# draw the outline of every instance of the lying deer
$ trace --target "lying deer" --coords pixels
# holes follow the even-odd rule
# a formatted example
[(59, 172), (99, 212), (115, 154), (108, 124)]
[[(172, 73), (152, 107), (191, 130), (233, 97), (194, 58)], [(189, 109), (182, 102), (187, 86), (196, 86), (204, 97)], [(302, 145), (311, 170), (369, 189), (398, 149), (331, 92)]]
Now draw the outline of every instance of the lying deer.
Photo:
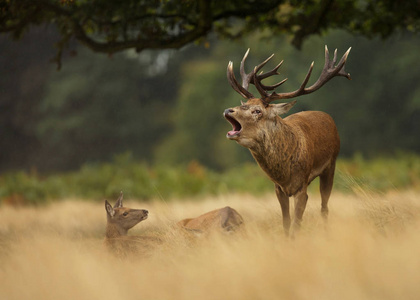
[[(315, 63), (312, 63), (306, 76), (299, 88), (293, 92), (277, 93), (272, 90), (284, 83), (286, 79), (274, 85), (265, 85), (260, 81), (276, 74), (283, 61), (267, 73), (258, 73), (263, 66), (272, 58), (274, 54), (257, 66), (247, 75), (244, 66), (249, 50), (245, 54), (241, 62), (240, 69), (242, 85), (238, 83), (234, 75), (232, 62), (228, 63), (227, 74), (228, 80), (233, 89), (248, 101), (239, 106), (224, 110), (224, 116), (232, 124), (233, 129), (227, 133), (227, 138), (249, 149), (253, 157), (275, 185), (276, 194), (281, 206), (283, 218), (283, 228), (288, 236), (291, 223), (289, 208), (289, 197), (294, 196), (295, 200), (295, 208), (293, 225), (292, 229), (299, 229), (308, 198), (307, 187), (316, 177), (320, 177), (321, 209), (322, 214), (327, 220), (328, 210), (328, 201), (332, 190), (336, 160), (340, 147), (340, 140), (336, 126), (332, 118), (327, 113), (316, 111), (306, 111), (293, 114), (283, 119), (279, 116), (288, 112), (296, 102), (272, 104), (274, 100), (289, 99), (314, 92), (335, 76), (343, 76), (351, 80), (350, 75), (344, 71), (344, 67), (351, 48), (348, 49), (336, 66), (337, 49), (334, 54), (332, 62), (325, 46), (325, 65), (318, 80), (311, 86), (306, 88)], [(261, 97), (256, 97), (248, 90), (249, 84), (254, 84)]]
[[(104, 243), (108, 249), (119, 254), (124, 254), (132, 252), (136, 252), (150, 248), (161, 242), (160, 237), (142, 236), (127, 236), (128, 230), (132, 228), (139, 223), (148, 218), (148, 211), (141, 209), (134, 209), (123, 207), (123, 193), (122, 191), (114, 206), (113, 206), (105, 199), (105, 207), (107, 214), (107, 222)], [(178, 222), (178, 225), (190, 232), (200, 234), (217, 230), (229, 232), (237, 229), (243, 222), (241, 215), (235, 210), (229, 207), (215, 210), (202, 215), (196, 218), (186, 219)]]
[(136, 236), (128, 236), (127, 234), (129, 229), (130, 229), (148, 217), (148, 211), (141, 209), (134, 209), (123, 207), (123, 193), (122, 191), (113, 208), (107, 200), (105, 200), (105, 207), (107, 214), (107, 221), (104, 244), (112, 251), (125, 252), (131, 252), (138, 251), (140, 247), (145, 247), (150, 246), (150, 242), (155, 242), (160, 240), (156, 237)]
[(206, 213), (195, 218), (191, 218), (182, 220), (177, 223), (178, 225), (187, 230), (199, 234), (215, 230), (218, 230), (224, 232), (231, 232), (236, 230), (243, 224), (243, 220), (241, 215), (234, 209), (228, 206), (223, 208), (214, 210)]

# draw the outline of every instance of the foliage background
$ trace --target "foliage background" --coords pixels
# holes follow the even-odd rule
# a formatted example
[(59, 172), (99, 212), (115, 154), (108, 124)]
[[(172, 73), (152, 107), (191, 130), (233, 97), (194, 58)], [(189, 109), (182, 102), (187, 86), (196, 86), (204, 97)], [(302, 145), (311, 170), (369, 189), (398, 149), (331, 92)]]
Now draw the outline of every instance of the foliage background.
[(49, 38), (52, 33), (39, 29), (18, 44), (2, 38), (0, 42), (5, 54), (1, 59), (2, 70), (8, 75), (1, 78), (2, 104), (1, 116), (2, 132), (0, 166), (2, 170), (33, 167), (42, 171), (73, 170), (88, 162), (110, 161), (117, 154), (129, 151), (138, 159), (154, 163), (187, 163), (193, 159), (213, 169), (223, 170), (250, 159), (247, 151), (223, 138), (230, 126), (222, 117), (223, 109), (239, 104), (240, 97), (230, 88), (225, 77), (225, 70), (228, 60), (233, 60), (237, 68), (245, 49), (252, 48), (247, 67), (251, 68), (271, 53), (276, 53), (274, 61), (285, 60), (280, 77), (289, 79), (282, 89), (291, 91), (299, 85), (311, 61), (315, 60), (314, 81), (323, 65), (323, 48), (326, 43), (332, 49), (339, 48), (339, 55), (352, 45), (347, 67), (352, 76), (352, 82), (338, 77), (316, 93), (300, 98), (292, 112), (314, 109), (326, 111), (336, 119), (342, 139), (341, 155), (348, 157), (357, 152), (372, 157), (381, 154), (392, 154), (399, 150), (420, 152), (420, 142), (417, 135), (420, 126), (420, 80), (418, 56), (420, 49), (420, 40), (416, 34), (400, 33), (385, 41), (352, 36), (341, 31), (332, 31), (324, 37), (312, 37), (304, 45), (302, 51), (296, 51), (285, 38), (260, 33), (239, 42), (213, 40), (207, 47), (191, 46), (179, 51), (145, 52), (139, 55), (129, 52), (107, 57), (75, 46), (76, 56), (66, 58), (61, 72), (48, 63), (48, 43), (42, 48), (38, 43)]

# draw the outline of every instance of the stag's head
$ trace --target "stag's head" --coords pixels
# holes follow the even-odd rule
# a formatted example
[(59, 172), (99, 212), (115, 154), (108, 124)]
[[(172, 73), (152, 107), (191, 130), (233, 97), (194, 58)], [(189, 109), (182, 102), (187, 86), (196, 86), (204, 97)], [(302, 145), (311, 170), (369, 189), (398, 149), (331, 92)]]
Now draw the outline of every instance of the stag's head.
[[(276, 93), (274, 90), (285, 82), (287, 78), (276, 84), (272, 85), (264, 85), (261, 81), (266, 78), (279, 74), (278, 71), (283, 62), (282, 60), (277, 66), (267, 73), (259, 72), (262, 68), (274, 55), (274, 54), (269, 57), (259, 65), (255, 67), (253, 71), (247, 74), (245, 71), (245, 61), (249, 53), (249, 48), (241, 61), (240, 72), (242, 80), (242, 86), (237, 82), (233, 70), (233, 63), (229, 62), (227, 69), (227, 74), (228, 80), (233, 89), (241, 95), (246, 101), (245, 103), (241, 101), (241, 105), (236, 107), (225, 109), (224, 114), (225, 118), (232, 124), (232, 130), (227, 133), (227, 138), (236, 141), (244, 147), (251, 148), (253, 144), (261, 142), (261, 138), (274, 130), (281, 130), (279, 126), (281, 120), (280, 116), (286, 113), (292, 108), (296, 101), (275, 104), (270, 102), (277, 100), (288, 99), (314, 92), (335, 76), (343, 76), (350, 79), (350, 75), (344, 69), (347, 58), (351, 48), (349, 48), (335, 67), (337, 56), (337, 50), (335, 50), (333, 59), (331, 61), (327, 47), (325, 45), (325, 64), (320, 76), (316, 82), (310, 87), (305, 87), (308, 83), (313, 67), (314, 63), (312, 63), (304, 80), (299, 88), (293, 92), (281, 93)], [(249, 84), (254, 84), (261, 97), (256, 97), (248, 90)]]

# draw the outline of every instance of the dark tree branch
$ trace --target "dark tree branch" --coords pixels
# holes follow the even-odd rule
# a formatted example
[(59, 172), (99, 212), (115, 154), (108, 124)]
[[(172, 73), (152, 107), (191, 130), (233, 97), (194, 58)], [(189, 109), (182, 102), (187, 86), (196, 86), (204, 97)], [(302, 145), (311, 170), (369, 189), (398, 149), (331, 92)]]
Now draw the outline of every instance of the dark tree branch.
[(399, 28), (407, 28), (412, 31), (420, 31), (420, 7), (416, 1), (406, 1), (401, 4), (392, 4), (387, 0), (368, 0), (364, 7), (357, 6), (351, 1), (317, 0), (305, 2), (278, 0), (240, 1), (239, 0), (223, 1), (200, 0), (194, 1), (177, 0), (167, 1), (127, 0), (121, 3), (116, 0), (101, 1), (99, 6), (97, 2), (69, 0), (13, 0), (0, 3), (0, 33), (9, 33), (17, 39), (29, 26), (43, 24), (55, 24), (63, 37), (57, 44), (59, 48), (57, 58), (59, 64), (62, 49), (72, 37), (95, 52), (113, 53), (129, 49), (140, 51), (147, 49), (179, 48), (207, 36), (211, 31), (228, 38), (238, 38), (258, 29), (268, 29), (277, 34), (290, 34), (293, 38), (292, 43), (299, 48), (307, 37), (314, 34), (321, 34), (323, 30), (330, 28), (341, 28), (368, 36), (380, 36), (385, 37)]

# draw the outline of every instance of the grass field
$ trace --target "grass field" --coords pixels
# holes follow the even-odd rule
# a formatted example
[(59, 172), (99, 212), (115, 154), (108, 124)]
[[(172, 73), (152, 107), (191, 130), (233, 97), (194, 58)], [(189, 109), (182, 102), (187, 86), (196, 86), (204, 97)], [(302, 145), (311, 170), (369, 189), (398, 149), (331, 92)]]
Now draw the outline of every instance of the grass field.
[[(420, 194), (416, 192), (389, 192), (380, 195), (361, 190), (356, 195), (333, 194), (331, 198), (329, 224), (325, 227), (319, 212), (320, 198), (316, 193), (310, 196), (301, 231), (293, 241), (285, 237), (281, 227), (280, 208), (273, 192), (261, 197), (237, 194), (206, 198), (201, 201), (137, 202), (128, 198), (124, 206), (149, 209), (149, 219), (139, 224), (131, 231), (130, 235), (160, 235), (164, 242), (159, 247), (138, 255), (122, 258), (109, 254), (102, 245), (106, 216), (103, 204), (70, 199), (39, 207), (13, 207), (5, 205), (0, 207), (0, 298), (4, 300), (21, 299), (397, 299), (418, 299), (420, 294)], [(180, 219), (197, 215), (227, 205), (235, 208), (244, 218), (245, 226), (242, 231), (229, 235), (213, 235), (193, 240), (185, 238), (173, 224)]]

